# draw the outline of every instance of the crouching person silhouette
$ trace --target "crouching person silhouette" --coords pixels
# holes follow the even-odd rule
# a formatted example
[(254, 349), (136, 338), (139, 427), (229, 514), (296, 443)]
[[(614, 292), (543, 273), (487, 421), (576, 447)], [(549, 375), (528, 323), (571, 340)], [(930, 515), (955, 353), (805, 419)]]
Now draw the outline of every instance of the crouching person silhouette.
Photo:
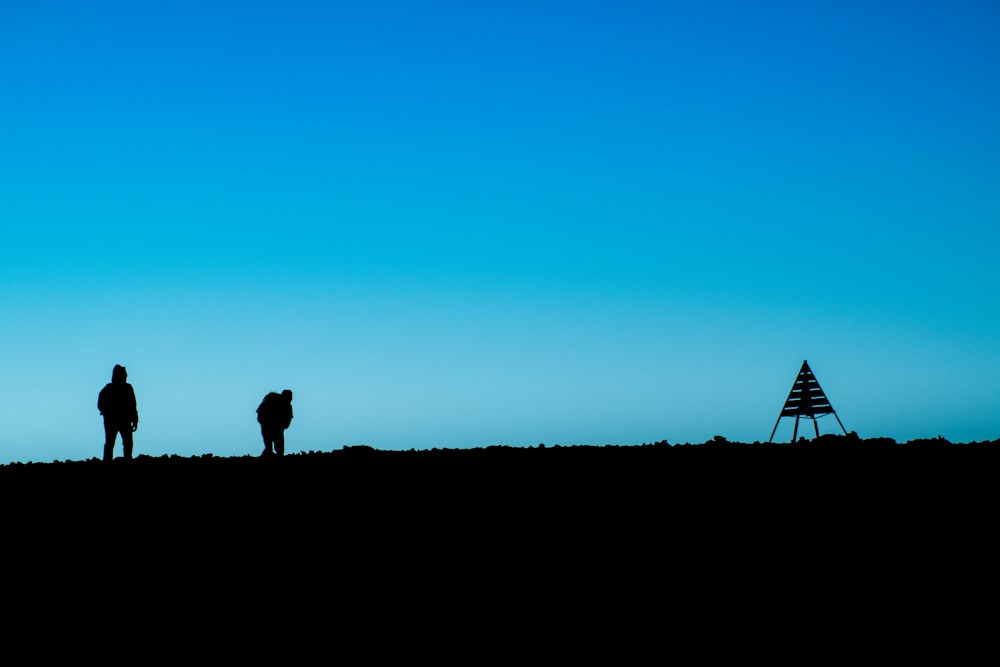
[(114, 447), (117, 436), (121, 435), (124, 460), (131, 460), (133, 449), (133, 435), (138, 425), (137, 404), (133, 386), (126, 381), (127, 373), (124, 366), (114, 365), (112, 379), (99, 393), (97, 407), (104, 420), (105, 438), (103, 453), (103, 461), (112, 461)]
[(261, 432), (264, 443), (264, 449), (261, 456), (276, 455), (280, 457), (284, 455), (284, 431), (289, 427), (293, 417), (292, 404), (292, 390), (286, 389), (279, 394), (275, 392), (267, 393), (257, 408), (257, 419), (261, 426)]

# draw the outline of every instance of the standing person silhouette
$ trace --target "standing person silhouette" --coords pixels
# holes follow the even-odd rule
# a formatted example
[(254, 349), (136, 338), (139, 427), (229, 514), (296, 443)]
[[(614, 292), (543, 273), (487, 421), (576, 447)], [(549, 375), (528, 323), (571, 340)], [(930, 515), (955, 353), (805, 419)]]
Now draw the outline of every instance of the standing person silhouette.
[(289, 427), (293, 417), (292, 404), (292, 390), (286, 389), (279, 394), (275, 392), (267, 393), (257, 408), (257, 419), (261, 426), (261, 432), (264, 443), (264, 449), (261, 456), (277, 455), (281, 458), (284, 454), (284, 431)]
[(115, 364), (112, 374), (112, 379), (99, 393), (97, 407), (104, 420), (105, 440), (103, 455), (103, 461), (112, 461), (116, 436), (120, 433), (123, 449), (123, 459), (132, 460), (133, 442), (133, 435), (138, 425), (138, 417), (136, 399), (132, 385), (126, 381), (127, 375), (126, 367)]

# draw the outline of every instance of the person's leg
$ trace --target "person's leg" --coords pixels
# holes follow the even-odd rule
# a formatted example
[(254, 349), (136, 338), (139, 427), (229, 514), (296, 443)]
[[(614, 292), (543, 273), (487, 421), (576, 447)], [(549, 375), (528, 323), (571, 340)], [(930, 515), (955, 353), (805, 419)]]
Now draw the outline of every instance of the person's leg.
[(133, 444), (133, 433), (130, 424), (125, 424), (120, 429), (121, 436), (123, 447), (123, 458), (126, 460), (132, 460)]
[(284, 452), (284, 429), (276, 429), (274, 436), (274, 445), (275, 453), (279, 456), (283, 456)]
[(117, 431), (114, 425), (106, 421), (104, 425), (105, 435), (105, 441), (103, 453), (103, 461), (111, 461), (113, 457), (113, 452)]
[(267, 427), (262, 425), (261, 430), (262, 437), (264, 444), (264, 449), (261, 456), (265, 456), (273, 453), (272, 445), (273, 441), (270, 431)]

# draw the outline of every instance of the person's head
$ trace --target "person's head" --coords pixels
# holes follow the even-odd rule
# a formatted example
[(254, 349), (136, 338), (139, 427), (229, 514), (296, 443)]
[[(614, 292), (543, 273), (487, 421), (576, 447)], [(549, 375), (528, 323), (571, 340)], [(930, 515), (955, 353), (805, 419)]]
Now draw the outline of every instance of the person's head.
[(113, 369), (112, 378), (112, 382), (125, 382), (127, 377), (127, 372), (125, 367), (121, 365), (115, 365)]
[(291, 390), (290, 389), (286, 389), (281, 392), (282, 397), (287, 401), (290, 403), (292, 401), (292, 397), (293, 395)]

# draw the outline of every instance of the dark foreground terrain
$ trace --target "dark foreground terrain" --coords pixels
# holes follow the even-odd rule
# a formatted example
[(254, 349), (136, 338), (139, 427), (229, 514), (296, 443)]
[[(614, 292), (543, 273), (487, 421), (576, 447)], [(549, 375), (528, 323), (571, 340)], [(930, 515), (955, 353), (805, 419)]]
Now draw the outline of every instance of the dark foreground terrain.
[(480, 541), (539, 555), (577, 539), (663, 542), (672, 537), (687, 540), (682, 551), (741, 537), (751, 541), (836, 534), (851, 525), (851, 535), (871, 531), (875, 540), (894, 530), (970, 527), (974, 521), (993, 521), (1000, 497), (1000, 441), (957, 444), (939, 438), (901, 443), (886, 439), (860, 439), (852, 434), (788, 443), (732, 443), (720, 437), (698, 445), (554, 446), (385, 451), (363, 446), (288, 455), (282, 458), (141, 456), (130, 462), (89, 460), (0, 466), (0, 487), (10, 529), (48, 526), (95, 531), (121, 528), (178, 545), (198, 535), (201, 548), (259, 540), (292, 548), (306, 544), (343, 553), (381, 542), (419, 553), (446, 549), (471, 550)]
[[(249, 634), (236, 644), (244, 652), (261, 628), (348, 640), (344, 624), (382, 627), (389, 634), (416, 626), (450, 634), (446, 651), (459, 651), (454, 634), (477, 638), (476, 655), (502, 655), (509, 645), (548, 637), (569, 622), (575, 633), (564, 649), (631, 663), (657, 643), (707, 636), (731, 649), (734, 642), (757, 654), (791, 651), (790, 635), (813, 642), (809, 659), (842, 653), (862, 640), (917, 641), (897, 634), (900, 622), (912, 633), (933, 618), (937, 631), (958, 620), (974, 636), (997, 592), (996, 522), (1000, 499), (1000, 441), (958, 444), (937, 439), (899, 443), (886, 439), (861, 439), (851, 434), (789, 444), (710, 442), (694, 445), (488, 447), (462, 450), (383, 451), (362, 447), (288, 455), (282, 459), (146, 457), (106, 464), (97, 460), (0, 466), (8, 580), (40, 582), (79, 601), (110, 596), (120, 610), (160, 615), (183, 608), (183, 623), (194, 633), (225, 620)], [(52, 590), (36, 602), (51, 610)], [(128, 613), (108, 623), (129, 623)], [(622, 627), (636, 635), (623, 642)]]
[(444, 526), (457, 517), (470, 518), (477, 508), (541, 521), (547, 512), (558, 511), (568, 521), (607, 511), (658, 520), (680, 508), (693, 518), (701, 510), (779, 511), (782, 505), (849, 510), (860, 504), (901, 507), (933, 503), (952, 509), (974, 498), (987, 501), (994, 492), (995, 465), (1000, 461), (1000, 441), (953, 443), (939, 438), (898, 443), (886, 438), (862, 439), (853, 434), (846, 436), (827, 435), (794, 443), (738, 443), (719, 438), (700, 444), (587, 445), (386, 451), (360, 445), (332, 451), (289, 454), (282, 458), (145, 456), (106, 463), (97, 459), (0, 465), (0, 490), (11, 500), (34, 496), (37, 503), (19, 503), (21, 515), (30, 520), (49, 515), (46, 499), (69, 496), (77, 510), (102, 515), (101, 507), (109, 501), (184, 518), (194, 525), (217, 522), (220, 514), (245, 512), (263, 521), (269, 516), (340, 522), (372, 514), (426, 513), (424, 518)]

